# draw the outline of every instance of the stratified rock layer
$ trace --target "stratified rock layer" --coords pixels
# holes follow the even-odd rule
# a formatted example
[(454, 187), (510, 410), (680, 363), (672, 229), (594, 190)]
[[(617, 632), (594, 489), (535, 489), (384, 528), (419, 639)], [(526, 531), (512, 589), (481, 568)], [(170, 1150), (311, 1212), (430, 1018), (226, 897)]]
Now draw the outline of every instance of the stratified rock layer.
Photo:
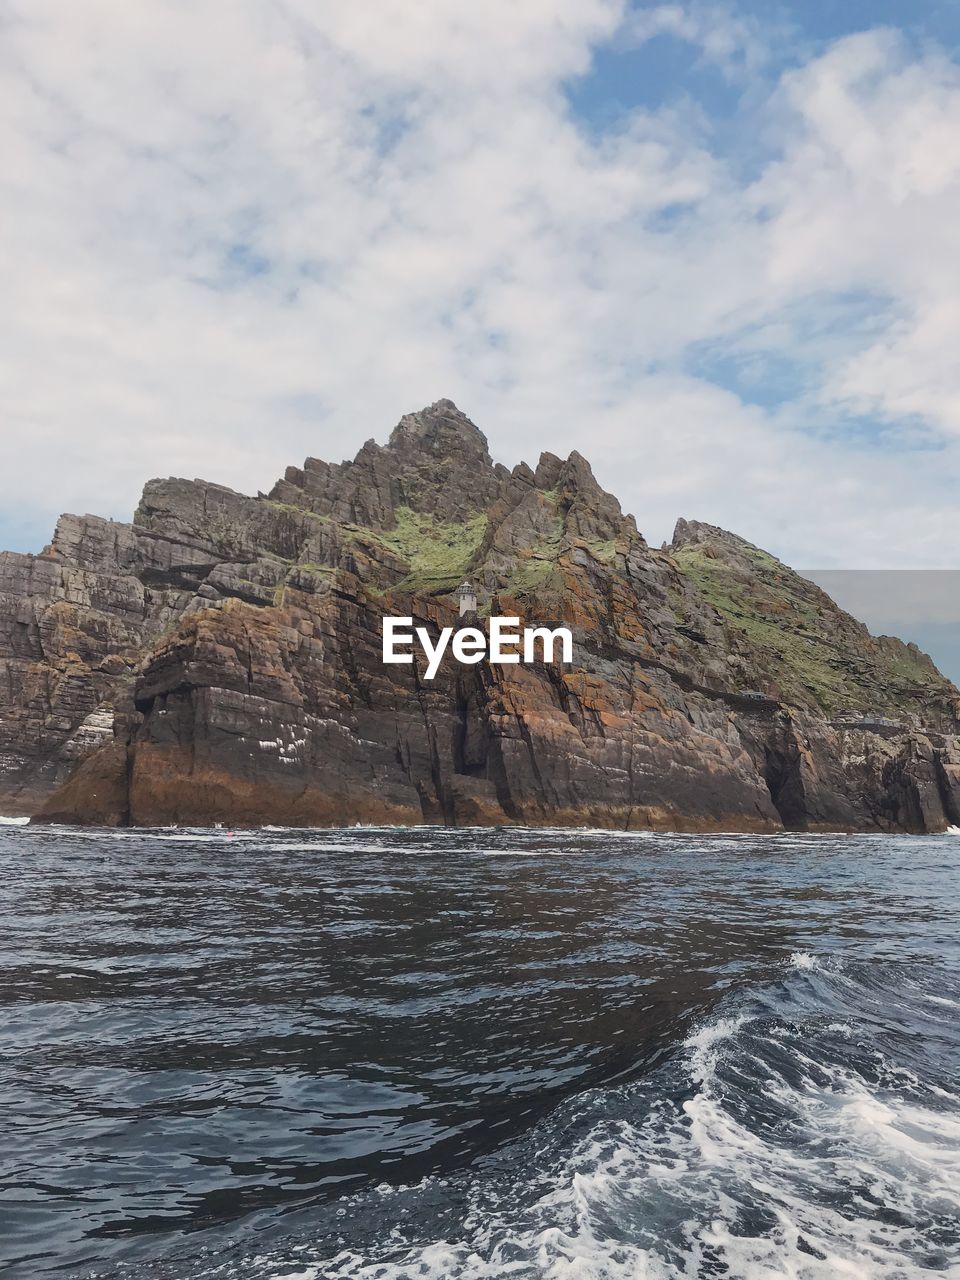
[[(68, 822), (159, 824), (519, 823), (701, 830), (853, 829), (938, 830), (960, 821), (960, 694), (915, 647), (871, 635), (814, 586), (753, 546), (719, 529), (681, 520), (671, 547), (651, 550), (578, 453), (509, 469), (491, 461), (483, 435), (447, 400), (402, 419), (385, 447), (369, 441), (353, 461), (334, 466), (310, 458), (256, 499), (202, 481), (152, 480), (131, 525), (65, 515), (41, 556), (0, 555), (0, 810)], [(479, 585), (483, 610), (572, 627), (574, 665), (462, 666), (447, 656), (436, 679), (427, 682), (422, 664), (386, 667), (381, 660), (381, 618), (404, 614), (435, 630), (456, 623), (454, 588), (466, 575)], [(851, 727), (850, 708), (874, 717), (874, 728)]]

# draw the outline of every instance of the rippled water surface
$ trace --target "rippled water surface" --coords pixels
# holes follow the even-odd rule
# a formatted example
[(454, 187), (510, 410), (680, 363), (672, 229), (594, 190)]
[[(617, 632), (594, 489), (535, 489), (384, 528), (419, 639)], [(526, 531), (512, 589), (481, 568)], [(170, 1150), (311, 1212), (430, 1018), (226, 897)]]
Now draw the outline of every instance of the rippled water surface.
[(85, 832), (0, 826), (2, 1025), (0, 1029), (0, 1267), (17, 1276), (292, 1278), (499, 1277), (604, 1280), (673, 1277), (813, 1278), (960, 1275), (960, 838), (944, 837), (688, 837), (545, 831)]

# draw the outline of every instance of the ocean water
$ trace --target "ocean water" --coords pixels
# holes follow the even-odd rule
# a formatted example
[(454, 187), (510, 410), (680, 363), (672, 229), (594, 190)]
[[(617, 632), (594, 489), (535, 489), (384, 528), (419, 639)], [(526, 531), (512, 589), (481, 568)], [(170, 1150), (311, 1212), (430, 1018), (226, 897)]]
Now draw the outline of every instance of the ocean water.
[(960, 1276), (960, 841), (958, 837), (708, 837), (545, 831), (74, 831), (5, 825), (0, 830), (0, 1106), (0, 1271), (11, 1276), (258, 1280), (444, 1280), (448, 1277), (583, 1280), (743, 1277), (747, 1280)]

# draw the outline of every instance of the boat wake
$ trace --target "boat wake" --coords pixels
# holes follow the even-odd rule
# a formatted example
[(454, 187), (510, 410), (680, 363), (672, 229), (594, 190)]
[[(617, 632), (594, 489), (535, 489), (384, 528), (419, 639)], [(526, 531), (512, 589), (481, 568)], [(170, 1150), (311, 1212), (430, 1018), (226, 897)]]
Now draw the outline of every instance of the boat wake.
[(939, 838), (649, 837), (450, 830), (333, 832), (74, 832), (7, 826), (0, 848), (3, 991), (9, 1007), (0, 1071), (7, 1107), (0, 1216), (0, 1259), (25, 1275), (130, 1280), (905, 1280), (960, 1275), (960, 905), (954, 845)]
[[(923, 1063), (895, 1054), (885, 1035), (872, 1043), (863, 1035), (897, 980), (903, 1026), (915, 1016), (942, 1029), (943, 997), (926, 990), (910, 973), (856, 975), (798, 952), (790, 959), (785, 980), (741, 1012), (710, 1020), (687, 1038), (677, 1059), (638, 1084), (588, 1093), (571, 1102), (464, 1186), (468, 1207), (454, 1231), (413, 1242), (406, 1224), (451, 1193), (430, 1179), (415, 1188), (379, 1189), (377, 1216), (394, 1224), (392, 1236), (362, 1252), (348, 1248), (320, 1258), (303, 1249), (297, 1272), (288, 1271), (292, 1258), (261, 1259), (257, 1275), (315, 1280), (486, 1280), (548, 1278), (552, 1280), (676, 1280), (704, 1276), (765, 1280), (786, 1276), (799, 1280), (894, 1280), (960, 1272), (960, 1090), (924, 1078)], [(359, 1197), (344, 1212), (354, 1226), (372, 1209)], [(558, 1147), (571, 1131), (579, 1135), (572, 1150), (561, 1156)], [(437, 1224), (451, 1226), (448, 1203)]]

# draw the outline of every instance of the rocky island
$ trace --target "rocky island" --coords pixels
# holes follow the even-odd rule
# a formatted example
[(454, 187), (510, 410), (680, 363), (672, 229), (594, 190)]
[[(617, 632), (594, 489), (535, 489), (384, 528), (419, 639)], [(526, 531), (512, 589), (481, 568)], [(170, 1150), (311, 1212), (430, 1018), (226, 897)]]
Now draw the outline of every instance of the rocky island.
[[(733, 533), (681, 519), (670, 546), (651, 548), (578, 453), (508, 468), (491, 460), (484, 435), (448, 400), (401, 419), (385, 446), (368, 440), (354, 460), (335, 465), (309, 458), (256, 498), (201, 480), (150, 480), (131, 524), (66, 514), (40, 555), (0, 553), (0, 811), (52, 822), (107, 824), (498, 824), (585, 825), (623, 829), (936, 831), (960, 823), (960, 693), (915, 646), (871, 634), (809, 581)], [(466, 576), (479, 587), (480, 610), (568, 626), (576, 639), (574, 664), (443, 666), (430, 682), (419, 665), (386, 667), (381, 660), (381, 619), (400, 614), (436, 630), (457, 623), (456, 589)]]

